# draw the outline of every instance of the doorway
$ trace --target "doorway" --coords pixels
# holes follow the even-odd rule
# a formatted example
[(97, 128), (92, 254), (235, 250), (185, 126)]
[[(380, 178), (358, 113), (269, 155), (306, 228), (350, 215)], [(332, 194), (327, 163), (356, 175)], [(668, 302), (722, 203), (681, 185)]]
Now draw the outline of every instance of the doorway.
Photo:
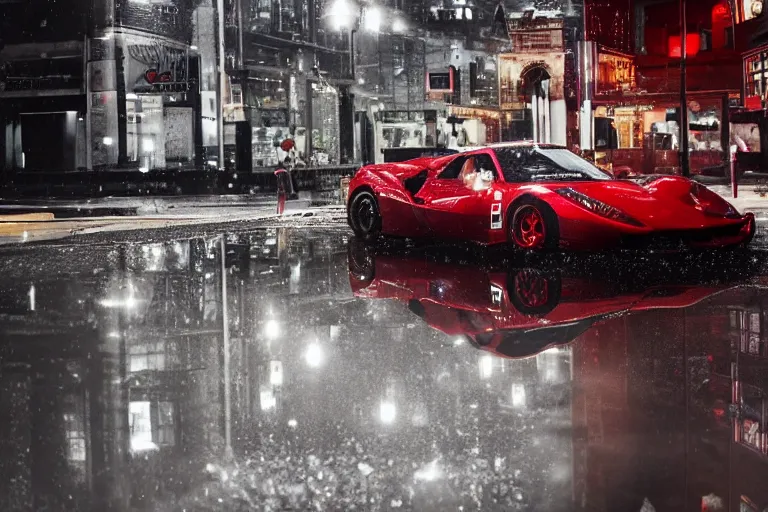
[(540, 66), (534, 66), (525, 71), (521, 78), (522, 84), (523, 100), (526, 110), (530, 115), (526, 116), (531, 120), (531, 132), (533, 141), (539, 143), (551, 143), (551, 122), (550, 93), (551, 77), (547, 70)]
[(16, 167), (31, 171), (71, 171), (77, 169), (76, 154), (77, 124), (78, 119), (77, 112), (48, 112), (44, 113), (24, 113), (20, 115), (21, 133), (21, 146), (22, 154), (21, 161), (17, 161)]

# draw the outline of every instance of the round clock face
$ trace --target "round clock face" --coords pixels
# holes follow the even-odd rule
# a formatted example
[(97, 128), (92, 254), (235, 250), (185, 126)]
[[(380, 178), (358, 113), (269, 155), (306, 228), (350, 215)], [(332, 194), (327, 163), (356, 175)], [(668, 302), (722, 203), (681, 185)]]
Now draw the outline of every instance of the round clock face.
[(753, 16), (759, 16), (763, 11), (763, 0), (753, 0), (751, 4), (751, 11)]

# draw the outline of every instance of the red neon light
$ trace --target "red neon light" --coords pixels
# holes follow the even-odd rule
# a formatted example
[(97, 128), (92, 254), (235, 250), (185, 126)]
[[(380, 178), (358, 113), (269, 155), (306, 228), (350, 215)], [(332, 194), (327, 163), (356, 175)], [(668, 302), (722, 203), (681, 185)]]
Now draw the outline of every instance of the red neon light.
[[(700, 34), (687, 34), (686, 41), (686, 55), (690, 57), (698, 54), (701, 46)], [(669, 36), (668, 41), (668, 56), (672, 58), (681, 58), (681, 37), (677, 35), (675, 36)]]

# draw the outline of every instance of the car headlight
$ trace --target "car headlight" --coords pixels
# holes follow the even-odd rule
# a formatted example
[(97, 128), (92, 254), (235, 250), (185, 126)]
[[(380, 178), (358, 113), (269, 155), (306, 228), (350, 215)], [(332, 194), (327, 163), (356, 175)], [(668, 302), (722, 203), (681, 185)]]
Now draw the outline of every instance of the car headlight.
[(556, 193), (578, 205), (602, 217), (619, 222), (639, 227), (644, 225), (623, 212), (617, 208), (613, 207), (579, 192), (571, 188), (562, 188), (555, 190)]

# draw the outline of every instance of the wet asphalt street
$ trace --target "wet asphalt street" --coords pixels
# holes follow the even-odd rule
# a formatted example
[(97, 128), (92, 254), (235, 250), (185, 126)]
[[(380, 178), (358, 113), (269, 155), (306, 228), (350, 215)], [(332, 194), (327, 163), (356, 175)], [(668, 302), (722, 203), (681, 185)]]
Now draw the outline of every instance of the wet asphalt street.
[(768, 259), (761, 232), (756, 250), (724, 254), (678, 256), (638, 254), (526, 257), (475, 250), (390, 244), (371, 248), (350, 239), (341, 219), (296, 219), (90, 234), (32, 244), (0, 246), (0, 412), (0, 511), (101, 511), (408, 510), (419, 511), (764, 511), (768, 505), (768, 287)]

